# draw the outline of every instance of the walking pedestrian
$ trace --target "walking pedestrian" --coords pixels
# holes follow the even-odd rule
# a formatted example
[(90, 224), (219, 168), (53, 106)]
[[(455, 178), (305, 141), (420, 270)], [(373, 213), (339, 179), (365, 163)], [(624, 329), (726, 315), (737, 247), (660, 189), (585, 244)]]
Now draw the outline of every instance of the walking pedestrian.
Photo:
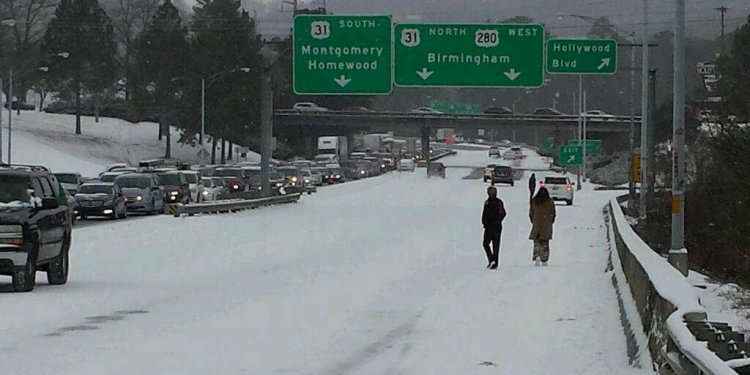
[(488, 199), (485, 201), (482, 216), (482, 223), (484, 227), (483, 247), (485, 251), (488, 261), (487, 269), (497, 269), (499, 262), (500, 241), (502, 229), (502, 222), (506, 216), (506, 212), (503, 201), (497, 198), (497, 190), (493, 185), (487, 188)]
[(531, 201), (529, 215), (532, 225), (532, 227), (529, 239), (533, 241), (533, 260), (536, 266), (542, 265), (547, 267), (550, 255), (549, 242), (552, 237), (553, 229), (556, 213), (554, 201), (550, 197), (548, 190), (544, 187), (540, 187), (538, 191)]
[(530, 178), (528, 182), (528, 184), (530, 195), (530, 200), (533, 198), (535, 190), (536, 190), (536, 185), (537, 181), (534, 173), (532, 173)]

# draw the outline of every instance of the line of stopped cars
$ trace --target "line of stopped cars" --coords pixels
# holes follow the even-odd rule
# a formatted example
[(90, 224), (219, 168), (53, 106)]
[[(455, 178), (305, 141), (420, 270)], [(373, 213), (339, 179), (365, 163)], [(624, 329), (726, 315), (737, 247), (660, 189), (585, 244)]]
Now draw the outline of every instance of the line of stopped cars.
[[(522, 148), (512, 144), (510, 141), (503, 141), (498, 145), (491, 146), (488, 152), (490, 157), (502, 158), (505, 161), (501, 164), (488, 164), (484, 169), (483, 181), (493, 184), (506, 184), (514, 187), (516, 179), (522, 178), (517, 173), (516, 168), (521, 166), (520, 161), (526, 158)], [(575, 183), (571, 181), (570, 177), (558, 170), (551, 173), (543, 173), (543, 176), (538, 176), (537, 189), (540, 187), (546, 187), (552, 199), (556, 201), (562, 201), (569, 205), (573, 204), (575, 191), (574, 187)], [(513, 166), (507, 165), (512, 162)]]

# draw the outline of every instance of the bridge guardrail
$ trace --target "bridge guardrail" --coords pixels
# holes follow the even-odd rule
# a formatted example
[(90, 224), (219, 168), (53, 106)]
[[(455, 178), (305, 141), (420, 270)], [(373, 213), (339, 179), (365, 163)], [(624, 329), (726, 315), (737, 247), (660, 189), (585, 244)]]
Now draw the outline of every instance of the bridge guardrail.
[[(701, 332), (703, 326), (712, 327), (718, 323), (708, 323), (706, 310), (701, 306), (692, 286), (685, 277), (645, 243), (630, 226), (620, 205), (628, 196), (613, 199), (607, 207), (613, 246), (613, 267), (619, 267), (624, 274), (631, 296), (635, 303), (647, 342), (648, 350), (660, 374), (696, 375), (733, 375), (750, 373), (750, 360), (741, 358), (747, 354), (738, 355), (738, 349), (744, 345), (738, 346), (734, 340), (745, 340), (741, 336), (727, 334), (711, 336)], [(727, 347), (727, 351), (735, 350), (734, 355), (724, 356), (710, 349)]]
[(289, 194), (271, 197), (255, 199), (241, 199), (194, 204), (185, 205), (183, 204), (170, 205), (169, 210), (174, 217), (179, 217), (183, 215), (191, 215), (209, 213), (221, 213), (234, 212), (266, 206), (272, 205), (298, 202), (301, 197), (300, 193)]
[[(441, 113), (421, 113), (390, 111), (372, 111), (368, 112), (348, 111), (307, 111), (303, 112), (294, 110), (280, 109), (275, 111), (275, 115), (303, 115), (311, 117), (346, 116), (360, 117), (363, 116), (391, 116), (415, 118), (440, 118), (453, 117), (485, 119), (489, 118), (496, 119), (533, 119), (566, 120), (577, 121), (580, 116), (567, 114), (563, 115), (545, 115), (523, 114), (463, 114)], [(587, 117), (587, 122), (630, 122), (630, 115), (623, 116), (601, 117), (591, 116)], [(633, 118), (637, 122), (641, 121), (640, 115)]]

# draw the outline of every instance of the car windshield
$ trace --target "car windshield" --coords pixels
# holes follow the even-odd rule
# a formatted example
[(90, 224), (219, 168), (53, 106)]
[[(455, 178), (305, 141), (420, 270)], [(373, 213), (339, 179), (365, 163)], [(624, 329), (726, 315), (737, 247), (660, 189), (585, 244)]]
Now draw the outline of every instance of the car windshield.
[(151, 178), (147, 177), (134, 177), (122, 176), (116, 179), (116, 184), (121, 188), (128, 188), (147, 189), (151, 187)]
[(82, 185), (79, 194), (107, 194), (111, 195), (113, 192), (113, 187), (104, 185)]
[(546, 177), (545, 180), (545, 184), (556, 185), (564, 185), (568, 183), (567, 179), (564, 177)]
[(160, 185), (164, 186), (169, 185), (174, 186), (178, 186), (182, 185), (180, 177), (178, 174), (159, 174), (158, 177), (159, 177)]
[(184, 173), (185, 178), (189, 184), (196, 184), (198, 181), (198, 175), (194, 173)]
[(226, 182), (225, 181), (223, 178), (212, 178), (212, 180), (215, 186), (226, 186)]
[(15, 202), (30, 203), (29, 187), (30, 180), (28, 177), (18, 176), (4, 176), (0, 178), (0, 203), (5, 204)]
[(117, 177), (121, 175), (119, 174), (106, 174), (100, 177), (100, 181), (105, 182), (114, 182)]
[(243, 169), (243, 174), (247, 177), (259, 177), (261, 174), (261, 170), (259, 169), (245, 169), (244, 171)]
[(78, 176), (75, 174), (55, 174), (55, 175), (59, 182), (63, 183), (72, 184), (78, 184), (79, 182)]
[(327, 161), (332, 159), (334, 157), (331, 155), (319, 155), (314, 158), (315, 161)]
[(292, 177), (299, 176), (299, 170), (295, 168), (284, 168), (278, 170), (288, 177)]
[(241, 172), (240, 170), (232, 169), (221, 169), (215, 171), (214, 176), (221, 177), (237, 177)]

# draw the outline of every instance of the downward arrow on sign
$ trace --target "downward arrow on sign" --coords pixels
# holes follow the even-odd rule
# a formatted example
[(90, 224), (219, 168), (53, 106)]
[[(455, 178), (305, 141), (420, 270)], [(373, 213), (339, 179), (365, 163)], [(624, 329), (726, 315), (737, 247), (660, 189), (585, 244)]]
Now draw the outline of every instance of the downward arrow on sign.
[(605, 67), (608, 67), (610, 64), (611, 59), (609, 58), (604, 58), (601, 60), (601, 64), (597, 67), (597, 70), (601, 70)]
[(427, 68), (423, 68), (421, 71), (417, 71), (417, 73), (423, 80), (427, 80), (434, 72), (430, 71), (427, 70)]
[(514, 68), (511, 68), (509, 72), (504, 72), (505, 75), (512, 81), (514, 81), (517, 77), (521, 75), (521, 72), (516, 72)]
[(351, 79), (347, 79), (344, 75), (342, 75), (338, 78), (334, 79), (336, 82), (338, 84), (343, 88), (351, 82)]

